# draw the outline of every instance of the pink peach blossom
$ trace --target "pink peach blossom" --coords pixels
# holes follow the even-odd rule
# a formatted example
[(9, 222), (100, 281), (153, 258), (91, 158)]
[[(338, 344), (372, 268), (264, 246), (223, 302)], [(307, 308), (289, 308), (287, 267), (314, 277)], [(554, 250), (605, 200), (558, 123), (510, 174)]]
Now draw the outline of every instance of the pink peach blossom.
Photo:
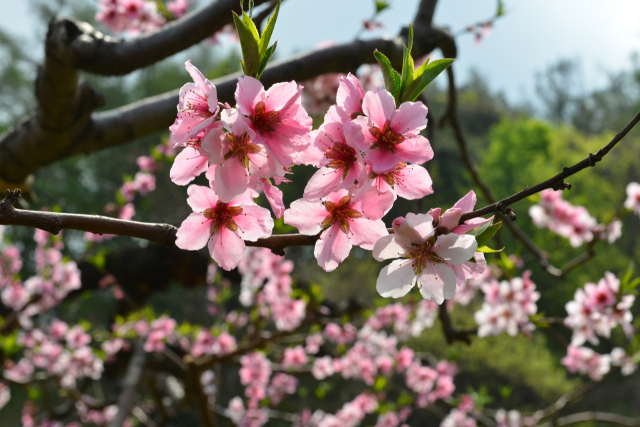
[(320, 237), (316, 243), (314, 254), (318, 261), (318, 265), (326, 271), (333, 271), (348, 255), (353, 244), (370, 250), (379, 238), (388, 234), (385, 225), (380, 219), (390, 208), (393, 202), (393, 195), (389, 193), (378, 193), (374, 187), (367, 187), (351, 198), (348, 190), (344, 189), (329, 194), (324, 201), (317, 201), (297, 200), (292, 203), (290, 209), (285, 211), (285, 222), (298, 228), (302, 234), (313, 235), (321, 233)]
[(230, 270), (236, 267), (242, 258), (245, 248), (244, 240), (254, 241), (270, 236), (273, 228), (273, 221), (267, 210), (256, 205), (251, 198), (248, 191), (227, 203), (223, 203), (212, 189), (192, 184), (188, 189), (189, 197), (187, 201), (194, 211), (182, 224), (177, 233), (176, 246), (182, 249), (197, 250), (208, 244), (211, 256), (223, 269)]

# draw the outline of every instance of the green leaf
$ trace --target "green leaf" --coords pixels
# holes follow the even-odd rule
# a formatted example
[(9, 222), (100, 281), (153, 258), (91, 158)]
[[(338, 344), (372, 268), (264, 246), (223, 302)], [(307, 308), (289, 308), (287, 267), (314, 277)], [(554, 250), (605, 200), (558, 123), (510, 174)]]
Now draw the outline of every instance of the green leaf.
[(375, 3), (376, 10), (376, 14), (378, 14), (389, 7), (390, 5), (387, 1), (383, 0), (377, 0)]
[[(280, 0), (277, 1), (276, 7), (272, 15), (269, 19), (262, 33), (259, 43), (259, 51), (263, 62), (264, 62), (265, 54), (275, 27), (275, 25), (279, 11), (280, 4)], [(272, 48), (275, 50), (275, 47)], [(273, 54), (273, 51), (270, 53)]]
[(505, 11), (504, 4), (503, 0), (498, 0), (497, 2), (497, 6), (496, 17), (500, 17), (500, 16), (504, 15)]
[(484, 246), (496, 233), (500, 228), (502, 224), (501, 220), (500, 222), (494, 224), (486, 228), (484, 232), (481, 234), (476, 236), (476, 240), (478, 244), (479, 247)]
[(398, 92), (393, 94), (396, 101), (396, 106), (399, 106), (401, 102), (400, 101), (402, 97), (406, 87), (413, 82), (414, 72), (414, 62), (411, 56), (411, 52), (413, 43), (413, 32), (412, 25), (409, 25), (408, 46), (403, 45), (403, 58), (402, 73), (400, 85)]
[(426, 65), (422, 74), (419, 80), (419, 83), (412, 92), (405, 92), (401, 99), (401, 102), (409, 101), (414, 102), (432, 81), (448, 67), (453, 63), (454, 59), (444, 58), (446, 59), (441, 59), (430, 62)]
[(377, 391), (382, 391), (386, 386), (387, 380), (385, 377), (381, 376), (379, 376), (376, 380), (374, 384), (374, 390)]
[(259, 42), (260, 38), (259, 32), (257, 28), (251, 18), (247, 13), (243, 11), (243, 13), (242, 18), (253, 35), (256, 42)]
[(497, 253), (502, 251), (506, 248), (503, 247), (502, 249), (496, 250), (495, 250), (486, 246), (482, 246), (477, 249), (477, 252), (488, 253)]
[(275, 51), (277, 44), (277, 40), (272, 46), (267, 49), (263, 57), (259, 68), (255, 79), (259, 79), (266, 67), (268, 62)]
[(241, 46), (243, 57), (243, 61), (241, 62), (244, 74), (248, 76), (255, 77), (260, 67), (259, 42), (259, 37), (255, 26), (248, 16), (243, 11), (243, 16), (246, 16), (251, 24), (250, 26), (234, 12), (232, 12), (236, 29), (237, 31)]
[(479, 227), (475, 229), (470, 230), (465, 234), (476, 236), (476, 237), (480, 235), (486, 231), (491, 225), (491, 222), (486, 222), (488, 223), (483, 224)]
[(374, 55), (381, 68), (383, 75), (386, 90), (393, 94), (399, 89), (400, 83), (400, 76), (397, 71), (394, 70), (390, 62), (386, 56), (380, 52), (376, 50), (374, 51)]

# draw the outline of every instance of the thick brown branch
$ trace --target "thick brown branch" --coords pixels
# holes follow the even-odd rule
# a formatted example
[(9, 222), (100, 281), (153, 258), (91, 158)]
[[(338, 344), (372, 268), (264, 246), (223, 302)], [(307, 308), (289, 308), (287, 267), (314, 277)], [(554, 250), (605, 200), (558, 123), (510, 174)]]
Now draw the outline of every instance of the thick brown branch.
[[(128, 40), (118, 40), (111, 38), (107, 38), (89, 26), (82, 28), (69, 43), (58, 45), (60, 55), (64, 55), (69, 65), (81, 70), (102, 75), (125, 75), (178, 53), (194, 45), (211, 36), (226, 25), (233, 22), (231, 11), (240, 12), (240, 2), (236, 0), (217, 0), (190, 13), (179, 19), (169, 23), (156, 31)], [(269, 0), (254, 0), (257, 6)], [(80, 39), (80, 43), (74, 41)]]

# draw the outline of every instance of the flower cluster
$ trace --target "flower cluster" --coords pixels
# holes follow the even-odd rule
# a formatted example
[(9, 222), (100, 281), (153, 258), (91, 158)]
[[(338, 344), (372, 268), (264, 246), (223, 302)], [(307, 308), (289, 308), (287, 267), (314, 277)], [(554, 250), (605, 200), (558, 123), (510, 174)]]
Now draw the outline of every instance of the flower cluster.
[(393, 221), (394, 233), (379, 239), (373, 249), (373, 257), (378, 261), (401, 257), (383, 268), (377, 280), (377, 290), (384, 297), (401, 297), (407, 294), (416, 283), (424, 298), (433, 300), (440, 304), (445, 300), (453, 297), (457, 288), (467, 280), (481, 275), (487, 266), (482, 253), (475, 253), (478, 247), (475, 237), (465, 233), (491, 221), (491, 219), (472, 219), (459, 226), (462, 213), (472, 211), (476, 201), (475, 193), (472, 191), (440, 216), (441, 208), (431, 209), (428, 214), (408, 214), (406, 218), (400, 217)]
[(0, 241), (0, 295), (3, 304), (19, 313), (18, 318), (22, 326), (30, 326), (31, 318), (60, 304), (70, 292), (81, 287), (80, 272), (75, 262), (71, 261), (65, 262), (61, 250), (65, 247), (59, 235), (53, 238), (51, 234), (36, 228), (34, 235), (36, 246), (35, 253), (36, 275), (29, 278), (23, 282), (19, 278), (19, 272), (22, 266), (22, 260), (19, 252), (15, 246), (8, 245), (3, 247)]
[(630, 310), (635, 300), (635, 295), (620, 295), (620, 281), (611, 272), (606, 272), (604, 277), (597, 284), (589, 283), (585, 284), (584, 289), (576, 289), (574, 299), (566, 304), (568, 315), (564, 322), (565, 326), (573, 330), (572, 345), (579, 346), (588, 341), (594, 344), (598, 344), (598, 335), (609, 338), (612, 329), (618, 325), (622, 325), (623, 329), (628, 336), (633, 336), (634, 330), (632, 323), (633, 316)]
[(94, 379), (100, 379), (103, 369), (103, 362), (89, 345), (92, 339), (79, 324), (70, 328), (67, 324), (55, 318), (47, 330), (35, 328), (21, 334), (18, 339), (18, 343), (24, 347), (24, 356), (10, 368), (5, 368), (3, 375), (6, 379), (18, 383), (26, 383), (31, 381), (37, 369), (42, 369), (49, 375), (58, 379), (62, 387), (69, 388), (75, 388), (76, 380), (86, 377)]
[(568, 239), (573, 247), (579, 247), (585, 242), (590, 242), (597, 238), (612, 243), (621, 236), (621, 221), (615, 220), (607, 225), (599, 224), (595, 218), (590, 215), (586, 208), (582, 206), (575, 206), (562, 198), (562, 192), (548, 189), (540, 193), (540, 202), (530, 208), (529, 213), (535, 225), (540, 228), (545, 227), (557, 234)]
[(635, 182), (630, 182), (626, 188), (627, 198), (624, 203), (625, 208), (633, 211), (640, 216), (640, 184)]
[(604, 375), (609, 372), (611, 364), (611, 359), (609, 355), (600, 355), (590, 348), (584, 347), (578, 347), (571, 345), (567, 347), (567, 355), (560, 362), (572, 373), (588, 374), (591, 379), (595, 381), (601, 380)]
[(517, 277), (509, 281), (505, 280), (500, 282), (493, 280), (484, 283), (481, 287), (485, 295), (482, 308), (474, 314), (475, 322), (479, 325), (478, 336), (481, 337), (500, 334), (506, 332), (513, 337), (520, 332), (530, 335), (535, 328), (534, 324), (530, 322), (529, 316), (536, 314), (537, 310), (536, 302), (540, 296), (535, 285), (530, 279), (531, 271), (526, 271), (521, 277)]
[[(95, 16), (96, 21), (100, 22), (107, 28), (115, 33), (127, 32), (132, 36), (141, 33), (145, 33), (161, 27), (166, 21), (162, 14), (158, 11), (158, 5), (155, 1), (141, 0), (100, 0), (98, 4), (99, 10)], [(169, 11), (177, 5), (179, 10), (179, 4), (185, 1), (177, 0), (168, 5)]]

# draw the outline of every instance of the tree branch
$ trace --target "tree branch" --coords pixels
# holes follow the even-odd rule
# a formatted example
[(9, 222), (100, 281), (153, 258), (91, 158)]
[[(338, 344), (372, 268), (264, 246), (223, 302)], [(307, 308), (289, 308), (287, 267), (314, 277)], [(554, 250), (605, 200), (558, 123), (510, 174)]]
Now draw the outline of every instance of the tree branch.
[(617, 134), (608, 144), (599, 150), (596, 154), (590, 153), (586, 158), (572, 166), (563, 168), (563, 171), (551, 178), (534, 186), (525, 188), (524, 190), (481, 209), (468, 213), (462, 214), (460, 222), (497, 212), (501, 212), (508, 209), (509, 205), (549, 188), (558, 189), (566, 189), (570, 188), (570, 184), (565, 184), (563, 180), (589, 167), (593, 167), (621, 140), (626, 136), (629, 132), (640, 120), (640, 111), (627, 125), (624, 129)]
[(121, 427), (130, 413), (134, 402), (134, 395), (137, 387), (143, 375), (147, 354), (141, 341), (134, 341), (132, 356), (125, 375), (123, 383), (123, 387), (118, 399), (118, 411), (108, 427)]
[(600, 421), (616, 425), (633, 427), (634, 426), (640, 426), (640, 417), (632, 418), (617, 414), (602, 412), (589, 411), (587, 412), (578, 413), (559, 418), (552, 423), (550, 422), (543, 425), (543, 426), (552, 425), (559, 427), (590, 421)]
[(477, 329), (473, 330), (467, 330), (459, 331), (454, 328), (450, 317), (447, 308), (447, 304), (441, 304), (439, 307), (439, 318), (441, 322), (444, 335), (448, 344), (452, 344), (456, 341), (460, 341), (464, 342), (469, 345), (471, 344), (471, 336), (477, 334)]

